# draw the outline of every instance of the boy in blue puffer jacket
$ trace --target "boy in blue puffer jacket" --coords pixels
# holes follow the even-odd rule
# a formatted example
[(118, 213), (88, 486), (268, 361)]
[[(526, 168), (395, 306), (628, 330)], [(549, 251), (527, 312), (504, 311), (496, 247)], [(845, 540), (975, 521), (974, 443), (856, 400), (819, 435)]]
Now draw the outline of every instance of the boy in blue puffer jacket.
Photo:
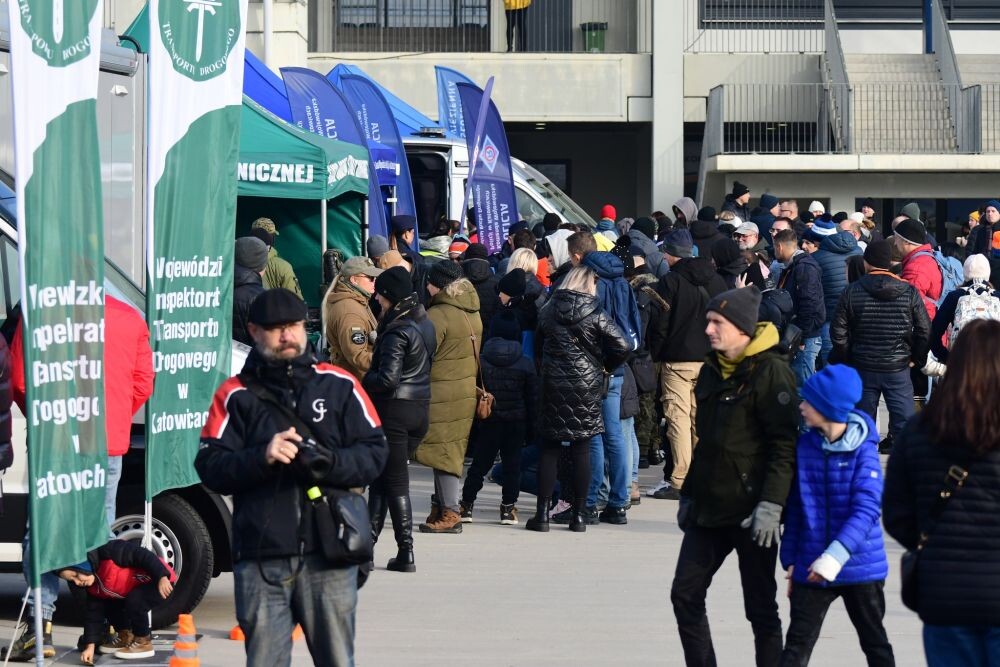
[(781, 563), (788, 573), (791, 619), (781, 665), (807, 665), (828, 608), (838, 596), (843, 599), (869, 665), (894, 665), (894, 655), (882, 622), (885, 610), (884, 583), (888, 569), (880, 521), (883, 477), (878, 454), (878, 431), (870, 416), (854, 407), (862, 396), (862, 382), (856, 370), (844, 365), (829, 365), (808, 379), (802, 389), (801, 414), (809, 430), (798, 438), (796, 479), (786, 505), (785, 527), (780, 550)]

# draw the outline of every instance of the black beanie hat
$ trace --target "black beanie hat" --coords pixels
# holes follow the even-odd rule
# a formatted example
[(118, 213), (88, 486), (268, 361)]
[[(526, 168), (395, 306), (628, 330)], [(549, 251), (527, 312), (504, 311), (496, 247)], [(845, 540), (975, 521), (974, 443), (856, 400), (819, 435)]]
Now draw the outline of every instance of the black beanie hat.
[(515, 268), (511, 270), (499, 280), (497, 288), (498, 292), (513, 298), (524, 295), (526, 287), (526, 275), (524, 270), (520, 268)]
[(729, 290), (719, 294), (710, 301), (707, 307), (707, 311), (714, 311), (729, 321), (741, 331), (749, 336), (753, 337), (756, 331), (759, 309), (762, 298), (761, 292), (756, 286), (752, 285), (747, 287)]
[(633, 224), (631, 228), (640, 232), (651, 240), (655, 240), (656, 234), (656, 224), (650, 217), (639, 217)]
[(463, 272), (461, 267), (455, 262), (444, 260), (446, 261), (439, 261), (431, 265), (428, 279), (429, 283), (440, 289), (444, 289), (449, 284), (463, 277)]
[(562, 218), (556, 213), (549, 212), (545, 214), (542, 221), (545, 231), (550, 232), (556, 231), (562, 223)]
[(800, 212), (799, 218), (801, 222), (805, 224), (814, 221), (815, 217), (811, 212), (807, 211), (802, 211), (804, 212)]
[(463, 255), (464, 259), (481, 259), (486, 260), (488, 257), (488, 252), (486, 246), (480, 243), (473, 243), (468, 246)]
[(736, 198), (740, 197), (750, 192), (750, 188), (743, 184), (738, 181), (734, 181), (732, 188), (732, 196)]
[(259, 326), (268, 327), (306, 320), (308, 312), (306, 304), (294, 293), (284, 288), (273, 288), (260, 293), (253, 301), (250, 307), (248, 321)]
[(395, 266), (382, 272), (375, 280), (375, 293), (382, 296), (394, 305), (406, 297), (410, 295), (413, 291), (410, 273), (402, 266)]
[(842, 222), (848, 219), (848, 214), (843, 211), (837, 213), (831, 218), (834, 224), (838, 225)]
[(864, 260), (871, 266), (878, 269), (889, 270), (892, 263), (892, 257), (893, 243), (888, 240), (880, 240), (868, 244), (864, 252)]
[(868, 207), (874, 210), (876, 209), (876, 204), (873, 198), (869, 197), (864, 199), (862, 203), (860, 208)]
[(926, 231), (922, 223), (916, 220), (908, 218), (901, 221), (896, 227), (894, 233), (909, 243), (919, 245), (926, 243)]
[(518, 319), (515, 313), (509, 309), (502, 309), (497, 312), (490, 322), (490, 337), (500, 338), (505, 340), (512, 341), (521, 342), (522, 338), (522, 330)]
[(717, 212), (713, 207), (707, 206), (702, 208), (698, 211), (697, 218), (700, 221), (717, 222)]

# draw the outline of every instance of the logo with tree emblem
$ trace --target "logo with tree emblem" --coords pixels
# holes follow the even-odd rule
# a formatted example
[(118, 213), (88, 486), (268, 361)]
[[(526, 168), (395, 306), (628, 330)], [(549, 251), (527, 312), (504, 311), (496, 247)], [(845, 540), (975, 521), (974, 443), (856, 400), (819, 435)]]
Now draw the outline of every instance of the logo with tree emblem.
[(90, 24), (97, 6), (97, 0), (10, 0), (17, 2), (21, 25), (31, 42), (33, 52), (45, 60), (50, 66), (63, 67), (81, 60), (91, 53)]
[(170, 56), (173, 67), (179, 73), (195, 81), (209, 80), (225, 72), (228, 58), (240, 33), (240, 0), (160, 0), (157, 22), (163, 43)]

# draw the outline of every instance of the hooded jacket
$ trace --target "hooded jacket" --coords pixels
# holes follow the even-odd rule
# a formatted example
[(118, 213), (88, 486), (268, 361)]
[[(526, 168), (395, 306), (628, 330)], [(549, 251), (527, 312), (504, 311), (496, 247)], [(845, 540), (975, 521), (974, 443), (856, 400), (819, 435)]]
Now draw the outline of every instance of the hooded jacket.
[[(497, 289), (499, 278), (494, 272), (487, 260), (479, 259), (470, 259), (462, 262), (462, 269), (464, 274), (475, 287), (479, 300), (479, 314), (485, 336), (489, 336), (490, 324), (494, 315), (501, 305)], [(508, 248), (508, 243), (503, 246)]]
[(232, 338), (246, 345), (253, 346), (253, 341), (247, 328), (250, 307), (254, 299), (260, 294), (265, 291), (260, 274), (239, 265), (234, 265), (234, 272), (233, 310), (232, 325)]
[(901, 277), (912, 285), (922, 297), (929, 317), (933, 319), (937, 310), (936, 302), (942, 296), (943, 280), (941, 270), (933, 256), (932, 247), (928, 244), (923, 244), (909, 253), (903, 258)]
[(854, 237), (849, 232), (839, 231), (832, 235), (824, 237), (819, 248), (812, 256), (820, 267), (822, 275), (822, 281), (827, 321), (831, 321), (835, 314), (836, 308), (842, 294), (848, 285), (846, 261), (849, 256), (863, 254)]
[[(232, 533), (234, 563), (253, 558), (285, 558), (316, 551), (319, 526), (304, 491), (313, 485), (325, 489), (346, 489), (370, 485), (383, 470), (388, 450), (377, 412), (356, 378), (338, 367), (318, 362), (308, 353), (286, 361), (268, 361), (255, 348), (250, 354), (241, 374), (225, 381), (215, 392), (201, 436), (201, 445), (193, 463), (204, 485), (216, 493), (232, 496), (233, 508)], [(320, 482), (300, 480), (301, 470), (296, 465), (267, 464), (266, 449), (275, 434), (288, 428), (287, 418), (246, 388), (249, 382), (259, 383), (310, 427), (317, 443), (332, 455), (332, 465)]]
[(478, 318), (479, 300), (475, 290), (468, 284), (456, 297), (443, 290), (435, 294), (427, 311), (436, 333), (436, 349), (431, 368), (431, 395), (429, 431), (416, 451), (416, 460), (424, 465), (458, 476), (462, 476), (465, 453), (475, 411), (478, 368), (476, 354), (481, 348), (483, 336), (482, 321)]
[(731, 193), (726, 195), (722, 206), (720, 212), (731, 211), (743, 221), (746, 222), (750, 220), (751, 215), (751, 211), (748, 204), (741, 205), (736, 202), (736, 198)]
[(726, 237), (719, 232), (717, 221), (694, 220), (689, 227), (695, 245), (698, 249), (697, 256), (703, 258), (711, 258), (711, 249), (715, 242)]
[(363, 378), (372, 362), (372, 353), (374, 346), (371, 333), (377, 329), (377, 321), (369, 306), (369, 298), (345, 278), (338, 277), (334, 287), (326, 296), (324, 314), (324, 325), (331, 364), (342, 367), (359, 379)]
[[(879, 434), (872, 417), (856, 409), (848, 416), (847, 429), (841, 438), (831, 443), (815, 428), (799, 437), (796, 453), (796, 478), (789, 495), (780, 547), (780, 557), (783, 569), (794, 566), (793, 581), (797, 584), (826, 587), (884, 581), (889, 573), (880, 521), (883, 484), (883, 475), (878, 453)], [(810, 565), (825, 552), (829, 552), (843, 567), (833, 582), (807, 583)]]
[[(642, 344), (642, 319), (631, 287), (624, 277), (624, 264), (610, 252), (588, 252), (582, 263), (597, 273), (597, 300), (603, 311), (613, 320), (624, 335), (629, 344), (629, 351), (636, 351)], [(615, 370), (615, 376), (621, 376), (623, 371), (619, 368)]]
[(281, 287), (294, 292), (299, 298), (303, 298), (298, 280), (290, 263), (279, 256), (275, 248), (271, 247), (268, 252), (268, 258), (262, 279), (265, 289), (271, 289)]
[(662, 253), (654, 241), (639, 230), (633, 228), (628, 231), (627, 236), (631, 239), (632, 245), (640, 248), (644, 256), (645, 261), (651, 273), (658, 278), (665, 276), (669, 271), (669, 266), (665, 260)]
[(423, 306), (419, 304), (415, 294), (411, 294), (392, 307), (383, 317), (378, 327), (378, 336), (373, 352), (370, 367), (364, 377), (362, 385), (377, 405), (391, 399), (429, 401), (431, 397), (430, 381), (431, 361), (436, 350), (436, 338), (434, 328)]
[(785, 356), (777, 349), (778, 333), (772, 323), (759, 323), (752, 341), (738, 359), (728, 360), (713, 352), (707, 357), (695, 384), (697, 445), (681, 494), (694, 501), (692, 519), (701, 527), (735, 527), (748, 517), (760, 500), (784, 506), (788, 496), (794, 472), (796, 438), (798, 430), (797, 393), (795, 379)]
[(929, 343), (930, 322), (920, 296), (913, 287), (901, 279), (885, 271), (877, 271), (865, 275), (847, 289), (838, 304), (829, 330), (833, 347), (830, 359), (832, 363), (846, 363), (860, 370), (891, 373), (906, 370), (912, 361), (917, 368), (922, 368), (926, 362)]
[(720, 242), (713, 244), (711, 254), (717, 272), (725, 282), (727, 289), (733, 289), (737, 287), (737, 279), (745, 274), (749, 267), (747, 260), (737, 243), (731, 239), (725, 239)]
[(532, 440), (535, 430), (538, 407), (538, 382), (533, 362), (523, 355), (521, 343), (495, 337), (487, 341), (484, 345), (481, 357), (483, 380), (486, 390), (493, 394), (495, 400), (492, 412), (486, 422), (496, 428), (504, 428), (499, 422), (523, 422), (526, 426), (526, 440)]
[(697, 220), (698, 207), (694, 200), (688, 197), (682, 197), (673, 204), (674, 213), (676, 219), (678, 210), (682, 215), (687, 226), (690, 227), (693, 222)]
[(803, 338), (811, 338), (819, 336), (822, 325), (827, 321), (822, 280), (822, 271), (812, 255), (800, 250), (782, 272), (777, 286), (787, 291), (792, 298), (794, 306), (792, 322), (802, 331)]
[(629, 350), (625, 337), (609, 316), (603, 312), (595, 296), (568, 290), (557, 290), (540, 313), (535, 342), (537, 359), (541, 358), (541, 436), (550, 441), (573, 441), (587, 439), (605, 430), (602, 413), (604, 373), (620, 367), (626, 359)]
[(711, 298), (727, 289), (725, 282), (715, 271), (709, 258), (682, 258), (674, 264), (669, 274), (660, 281), (656, 291), (668, 307), (653, 310), (649, 326), (650, 338), (649, 348), (654, 360), (661, 362), (701, 362), (710, 351), (709, 341), (705, 333), (705, 315), (707, 306)]

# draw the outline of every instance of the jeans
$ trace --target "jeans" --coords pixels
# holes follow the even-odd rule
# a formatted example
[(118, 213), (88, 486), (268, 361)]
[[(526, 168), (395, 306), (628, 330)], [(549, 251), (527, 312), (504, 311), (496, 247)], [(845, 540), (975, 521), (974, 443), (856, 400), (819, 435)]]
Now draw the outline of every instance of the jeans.
[(106, 494), (105, 505), (109, 529), (114, 524), (116, 517), (116, 502), (117, 490), (122, 474), (122, 456), (108, 456), (108, 460), (106, 482)]
[(820, 331), (821, 345), (818, 359), (814, 369), (818, 370), (827, 364), (830, 352), (831, 352), (833, 347), (830, 335), (830, 322), (828, 322), (823, 324)]
[[(59, 592), (60, 580), (54, 572), (41, 573), (40, 582), (42, 610), (42, 617), (46, 620), (52, 620)], [(29, 589), (27, 593), (28, 599), (27, 603), (29, 615), (34, 615), (34, 595), (31, 589), (32, 579), (30, 566), (31, 562), (30, 544), (28, 535), (26, 535), (22, 543), (23, 553), (23, 573)]]
[(804, 666), (808, 664), (815, 644), (818, 639), (823, 621), (830, 606), (838, 597), (842, 598), (849, 617), (856, 630), (863, 651), (869, 666), (891, 667), (895, 665), (893, 652), (883, 624), (885, 609), (884, 581), (841, 586), (818, 587), (795, 583), (792, 589), (790, 623), (781, 663), (782, 667)]
[(143, 637), (150, 636), (149, 611), (164, 601), (158, 590), (158, 584), (156, 580), (137, 587), (130, 591), (124, 599), (109, 599), (104, 602), (105, 613), (110, 624), (117, 629), (130, 629), (136, 636)]
[(626, 419), (621, 420), (623, 434), (626, 446), (626, 450), (629, 455), (630, 467), (630, 481), (634, 482), (638, 481), (638, 466), (640, 453), (638, 441), (635, 428), (635, 418), (631, 417)]
[(914, 414), (913, 390), (909, 369), (888, 373), (858, 370), (863, 386), (862, 397), (857, 407), (869, 414), (872, 418), (876, 419), (880, 394), (884, 396), (889, 415), (889, 437), (893, 439), (902, 431), (908, 419)]
[(614, 376), (610, 378), (608, 394), (602, 402), (602, 413), (605, 431), (593, 437), (590, 441), (591, 480), (587, 498), (587, 506), (596, 506), (599, 490), (603, 480), (606, 458), (610, 483), (609, 506), (618, 508), (626, 506), (629, 502), (630, 482), (630, 466), (625, 442), (622, 432), (620, 416), (621, 392), (624, 377)]
[(738, 558), (746, 618), (750, 621), (755, 639), (756, 661), (757, 666), (774, 666), (779, 664), (782, 650), (782, 632), (776, 597), (775, 569), (778, 547), (762, 548), (752, 541), (750, 531), (737, 526), (712, 528), (692, 526), (685, 530), (671, 591), (671, 600), (686, 661), (688, 667), (702, 666), (711, 667), (717, 665), (705, 604), (707, 591), (715, 574), (731, 552), (735, 549)]
[(502, 503), (506, 505), (516, 504), (519, 495), (520, 485), (520, 462), (524, 441), (526, 427), (524, 422), (506, 422), (494, 421), (485, 423), (475, 450), (472, 464), (468, 470), (462, 493), (462, 500), (467, 504), (472, 504), (483, 486), (484, 479), (491, 468), (498, 452), (501, 456), (503, 470)]
[[(291, 664), (292, 634), (295, 624), (301, 624), (313, 662), (318, 665), (349, 667), (354, 665), (354, 644), (358, 567), (333, 568), (319, 554), (304, 555), (304, 568), (294, 577), (300, 558), (267, 558), (259, 561), (250, 559), (239, 561), (234, 568), (236, 616), (244, 633), (248, 667), (286, 667)], [(261, 569), (270, 583), (261, 577)]]
[(803, 348), (796, 352), (791, 362), (791, 366), (792, 370), (795, 375), (798, 388), (800, 392), (806, 380), (816, 372), (816, 362), (822, 345), (822, 341), (821, 337), (817, 336), (803, 339)]
[(506, 26), (507, 52), (514, 52), (514, 41), (515, 29), (517, 37), (516, 46), (518, 52), (526, 51), (526, 32), (525, 17), (526, 9), (505, 10)]
[(924, 648), (928, 667), (1000, 667), (1000, 626), (946, 626), (924, 625), (923, 632)]

